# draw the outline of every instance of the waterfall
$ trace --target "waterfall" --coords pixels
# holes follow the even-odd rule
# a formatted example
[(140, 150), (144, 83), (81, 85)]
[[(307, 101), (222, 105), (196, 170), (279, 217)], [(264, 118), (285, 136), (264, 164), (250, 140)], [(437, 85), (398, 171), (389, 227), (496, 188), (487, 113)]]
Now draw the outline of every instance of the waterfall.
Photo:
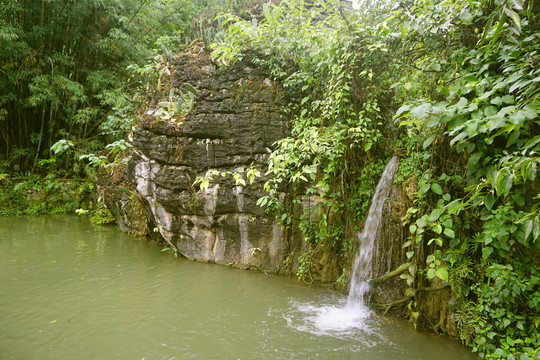
[(337, 336), (341, 338), (364, 338), (365, 334), (376, 334), (377, 323), (371, 316), (371, 310), (366, 306), (369, 289), (369, 281), (372, 277), (372, 260), (375, 241), (382, 218), (383, 206), (391, 191), (393, 179), (398, 167), (398, 157), (393, 157), (387, 165), (376, 188), (363, 230), (358, 235), (360, 246), (355, 260), (348, 298), (333, 299), (328, 303), (311, 303), (293, 302), (291, 311), (283, 316), (290, 326), (300, 331), (307, 331), (317, 335), (324, 335)]
[(388, 197), (392, 186), (393, 179), (399, 164), (398, 158), (395, 155), (388, 163), (385, 168), (375, 191), (365, 224), (363, 230), (358, 235), (360, 244), (353, 268), (353, 273), (350, 284), (350, 288), (346, 306), (350, 308), (355, 307), (366, 308), (367, 296), (370, 288), (369, 281), (372, 276), (372, 256), (375, 239), (380, 222), (384, 203)]

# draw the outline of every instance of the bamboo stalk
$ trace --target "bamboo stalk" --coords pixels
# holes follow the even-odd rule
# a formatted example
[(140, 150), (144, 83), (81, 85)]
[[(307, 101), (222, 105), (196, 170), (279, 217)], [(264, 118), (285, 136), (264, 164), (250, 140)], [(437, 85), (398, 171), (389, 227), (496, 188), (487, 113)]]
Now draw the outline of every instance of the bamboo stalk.
[(37, 163), (37, 161), (39, 157), (40, 150), (42, 142), (44, 128), (45, 118), (45, 109), (43, 106), (42, 114), (41, 127), (40, 132), (39, 139), (36, 151), (36, 156), (35, 156), (32, 168), (32, 172), (33, 172)]

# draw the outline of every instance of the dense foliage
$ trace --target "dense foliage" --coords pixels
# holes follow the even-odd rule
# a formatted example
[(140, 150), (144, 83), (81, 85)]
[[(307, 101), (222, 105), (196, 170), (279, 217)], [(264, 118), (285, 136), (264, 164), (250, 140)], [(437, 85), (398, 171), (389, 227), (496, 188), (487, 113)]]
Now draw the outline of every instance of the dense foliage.
[[(90, 165), (115, 166), (121, 153), (129, 148), (129, 134), (141, 103), (150, 102), (175, 52), (200, 37), (207, 46), (213, 38), (213, 59), (223, 67), (243, 58), (270, 69), (287, 91), (292, 134), (279, 142), (270, 158), (268, 192), (258, 203), (275, 213), (286, 228), (296, 221), (308, 245), (298, 264), (298, 277), (310, 281), (314, 255), (321, 247), (336, 255), (339, 264), (350, 262), (355, 250), (354, 231), (365, 215), (379, 175), (390, 155), (399, 155), (402, 163), (395, 182), (415, 183), (415, 200), (403, 222), (410, 235), (404, 245), (412, 274), (402, 274), (409, 287), (406, 294), (412, 321), (417, 318), (415, 293), (424, 278), (450, 285), (453, 298), (449, 305), (460, 328), (462, 339), (484, 358), (526, 359), (538, 357), (540, 314), (539, 244), (540, 226), (538, 165), (540, 161), (540, 59), (539, 6), (531, 0), (407, 0), (394, 4), (365, 2), (355, 11), (347, 1), (331, 0), (308, 1), (292, 0), (266, 4), (262, 14), (252, 18), (244, 6), (251, 1), (157, 0), (34, 1), (2, 0), (0, 8), (0, 214), (37, 213), (74, 210), (86, 200), (94, 185), (84, 179), (93, 174)], [(346, 267), (338, 280), (344, 282), (349, 275)], [(217, 11), (230, 11), (213, 20)]]
[(186, 46), (195, 39), (202, 38), (209, 43), (217, 31), (217, 23), (213, 19), (217, 11), (240, 12), (247, 1), (233, 0), (210, 2), (203, 0), (99, 0), (71, 1), (67, 0), (39, 1), (2, 0), (0, 4), (0, 162), (1, 212), (11, 214), (72, 210), (74, 206), (41, 195), (38, 202), (29, 192), (44, 193), (58, 192), (71, 193), (61, 184), (74, 183), (65, 179), (75, 179), (76, 183), (93, 176), (93, 166), (114, 163), (115, 157), (130, 146), (125, 140), (136, 119), (136, 112), (145, 98), (146, 86), (155, 84), (159, 79), (162, 63), (172, 60), (172, 52)]
[(433, 259), (427, 272), (428, 279), (437, 276), (451, 284), (455, 301), (455, 319), (461, 327), (462, 336), (483, 358), (532, 358), (537, 354), (538, 330), (540, 323), (540, 289), (538, 263), (540, 228), (538, 201), (537, 165), (540, 161), (539, 76), (540, 40), (538, 11), (533, 11), (533, 3), (503, 2), (450, 3), (449, 10), (459, 14), (461, 24), (455, 32), (462, 41), (454, 45), (454, 55), (437, 58), (424, 56), (429, 63), (452, 66), (444, 77), (445, 85), (444, 96), (425, 96), (400, 108), (397, 114), (411, 134), (424, 134), (417, 156), (428, 161), (418, 174), (418, 201), (414, 208), (409, 209), (415, 220), (410, 221), (411, 240), (410, 249), (425, 241), (442, 250), (439, 264)]
[[(289, 110), (294, 119), (291, 136), (280, 141), (270, 159), (269, 171), (276, 177), (265, 185), (270, 194), (258, 203), (276, 212), (284, 225), (290, 225), (294, 204), (316, 197), (316, 205), (305, 208), (299, 225), (310, 245), (300, 265), (299, 277), (308, 277), (312, 250), (320, 246), (331, 246), (350, 256), (350, 240), (343, 237), (350, 219), (361, 218), (375, 184), (368, 182), (383, 168), (380, 159), (388, 158), (391, 147), (384, 140), (393, 134), (388, 120), (393, 115), (399, 130), (393, 151), (403, 157), (396, 181), (411, 180), (416, 183), (416, 199), (403, 220), (410, 232), (409, 240), (403, 245), (416, 274), (402, 274), (410, 288), (407, 292), (412, 318), (416, 317), (414, 295), (420, 278), (437, 279), (451, 285), (453, 298), (449, 305), (461, 330), (462, 339), (484, 358), (527, 359), (536, 357), (540, 321), (539, 244), (540, 228), (537, 168), (540, 159), (539, 110), (540, 54), (539, 11), (532, 1), (507, 0), (487, 1), (407, 1), (390, 8), (384, 6), (351, 10), (338, 1), (302, 1), (288, 0), (277, 7), (267, 6), (264, 19), (257, 22), (224, 15), (229, 35), (226, 40), (215, 45), (214, 54), (219, 63), (228, 64), (244, 57), (268, 66), (289, 92)], [(284, 191), (292, 195), (292, 204), (283, 203), (277, 194)], [(347, 217), (346, 224), (339, 223), (339, 213)]]

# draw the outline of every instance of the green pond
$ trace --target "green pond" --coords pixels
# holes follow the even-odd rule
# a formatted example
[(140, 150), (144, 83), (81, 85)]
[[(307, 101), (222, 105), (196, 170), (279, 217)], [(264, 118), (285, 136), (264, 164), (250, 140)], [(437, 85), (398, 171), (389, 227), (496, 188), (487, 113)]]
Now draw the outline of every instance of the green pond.
[(476, 359), (459, 341), (416, 332), (407, 322), (379, 317), (372, 313), (356, 314), (342, 308), (347, 296), (307, 286), (293, 279), (176, 258), (155, 244), (123, 234), (113, 227), (93, 227), (85, 217), (40, 217), (36, 218), (0, 218), (0, 359), (363, 359), (435, 359), (439, 360)]

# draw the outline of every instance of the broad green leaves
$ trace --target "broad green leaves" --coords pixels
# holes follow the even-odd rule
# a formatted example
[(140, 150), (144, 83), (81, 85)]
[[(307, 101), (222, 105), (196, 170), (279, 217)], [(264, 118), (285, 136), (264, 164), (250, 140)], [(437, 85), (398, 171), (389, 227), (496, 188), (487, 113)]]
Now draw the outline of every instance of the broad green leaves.
[[(443, 2), (464, 26), (451, 26), (448, 35), (456, 46), (444, 56), (425, 53), (411, 61), (410, 77), (396, 82), (396, 90), (402, 85), (406, 100), (395, 113), (395, 118), (416, 143), (415, 150), (407, 154), (408, 158), (417, 160), (417, 199), (405, 218), (411, 235), (406, 244), (408, 262), (417, 254), (409, 248), (415, 244), (433, 252), (427, 258), (425, 275), (429, 279), (439, 278), (449, 282), (457, 301), (455, 316), (462, 329), (463, 338), (472, 339), (473, 349), (486, 358), (531, 358), (538, 355), (533, 345), (538, 324), (520, 314), (538, 314), (537, 301), (530, 301), (538, 297), (538, 275), (534, 260), (538, 253), (540, 234), (539, 194), (535, 181), (540, 160), (540, 139), (537, 134), (539, 125), (540, 36), (532, 8), (525, 8), (525, 2), (500, 0), (490, 4), (458, 1)], [(420, 11), (417, 4), (415, 17), (433, 19), (433, 24), (404, 25), (401, 35), (401, 42), (409, 41), (419, 48), (427, 46), (429, 40), (411, 34), (425, 34), (426, 28), (439, 28), (444, 25), (434, 14)], [(439, 79), (441, 92), (413, 92), (414, 89), (434, 88), (435, 80), (427, 81), (426, 69), (443, 70), (449, 62), (454, 67)], [(468, 42), (461, 41), (473, 32), (477, 34)], [(471, 299), (478, 299), (478, 305), (471, 304)], [(452, 37), (461, 33), (464, 37)]]
[[(347, 201), (353, 188), (366, 197), (369, 191), (361, 186), (348, 186), (356, 179), (347, 172), (352, 163), (381, 152), (380, 123), (394, 111), (405, 146), (396, 145), (394, 150), (403, 156), (401, 181), (415, 179), (410, 198), (413, 204), (403, 221), (411, 235), (404, 244), (406, 258), (418, 265), (418, 270), (403, 277), (413, 287), (417, 275), (450, 283), (456, 302), (456, 315), (463, 314), (466, 319), (485, 319), (492, 315), (485, 307), (466, 310), (473, 298), (489, 299), (494, 295), (484, 276), (491, 267), (501, 263), (530, 262), (537, 250), (540, 232), (537, 189), (534, 185), (540, 160), (540, 138), (537, 134), (539, 125), (540, 40), (534, 15), (523, 1), (507, 0), (492, 2), (446, 1), (434, 3), (418, 1), (388, 11), (385, 19), (361, 19), (350, 13), (342, 15), (326, 2), (307, 11), (300, 1), (289, 0), (276, 7), (267, 7), (262, 21), (254, 23), (235, 17), (222, 16), (230, 30), (228, 39), (216, 45), (214, 55), (224, 63), (230, 63), (249, 54), (256, 54), (256, 63), (265, 65), (282, 81), (291, 101), (288, 109), (293, 119), (291, 136), (279, 142), (270, 158), (269, 171), (274, 177), (265, 187), (272, 192), (287, 188), (297, 206), (305, 195), (321, 197), (320, 214), (336, 213), (351, 204), (350, 209), (362, 209), (358, 201)], [(301, 218), (301, 227), (310, 243), (336, 241), (330, 219), (310, 213)], [(494, 353), (505, 330), (494, 325), (488, 336), (473, 328), (467, 334), (478, 351)], [(531, 323), (500, 314), (501, 324), (512, 324), (523, 333), (511, 336), (504, 351), (528, 354), (527, 348), (516, 345), (530, 336)], [(532, 279), (532, 273), (526, 269), (520, 272), (500, 273), (522, 285)], [(260, 206), (274, 206), (273, 196), (259, 199)], [(499, 309), (512, 308), (508, 298), (500, 297)], [(532, 291), (525, 286), (518, 291), (530, 300)], [(281, 205), (280, 217), (284, 223), (291, 218)], [(368, 168), (357, 169), (356, 177), (363, 180)], [(478, 328), (492, 326), (488, 320)], [(419, 258), (425, 251), (428, 260)]]

